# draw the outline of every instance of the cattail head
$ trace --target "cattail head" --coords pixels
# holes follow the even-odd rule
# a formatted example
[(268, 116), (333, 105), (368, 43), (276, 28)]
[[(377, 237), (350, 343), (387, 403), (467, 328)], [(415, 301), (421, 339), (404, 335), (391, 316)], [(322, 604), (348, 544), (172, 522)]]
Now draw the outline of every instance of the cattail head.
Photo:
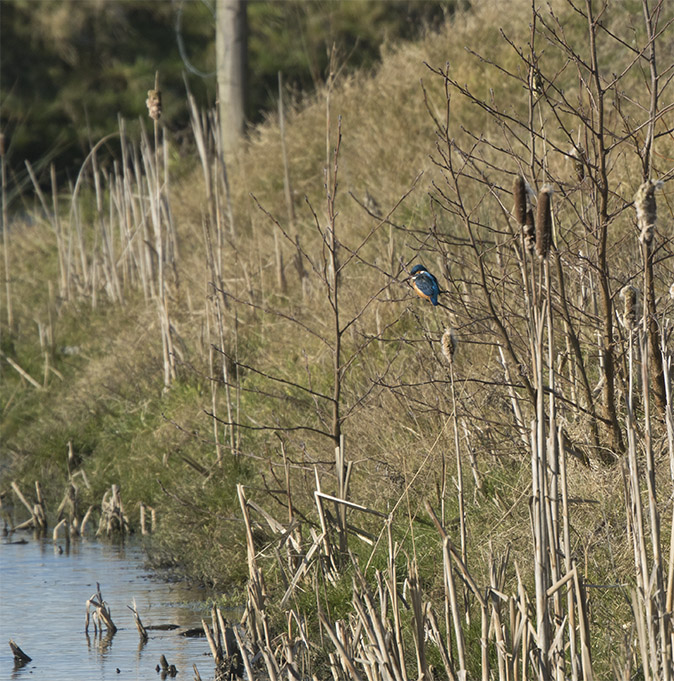
[(639, 290), (633, 286), (629, 285), (623, 288), (621, 292), (621, 296), (624, 302), (624, 309), (622, 321), (626, 329), (631, 330), (635, 329), (640, 315), (639, 312)]
[(650, 180), (641, 185), (637, 191), (634, 198), (634, 203), (637, 215), (637, 221), (640, 232), (639, 239), (643, 244), (650, 244), (653, 238), (657, 214), (657, 210), (654, 191), (662, 186), (662, 181)]
[(534, 220), (532, 206), (532, 199), (534, 194), (532, 189), (521, 175), (516, 175), (513, 183), (514, 215), (523, 232), (524, 239), (527, 250), (532, 251), (535, 243), (535, 233)]
[(575, 173), (579, 182), (582, 182), (585, 176), (585, 165), (586, 157), (583, 150), (575, 146), (570, 149), (569, 154), (572, 160)]
[(524, 227), (526, 220), (527, 204), (526, 185), (524, 178), (520, 175), (516, 175), (514, 179), (513, 185), (514, 215), (520, 227)]
[(543, 80), (542, 76), (540, 72), (536, 67), (532, 67), (530, 71), (530, 86), (534, 96), (539, 97), (543, 94), (544, 86)]
[(0, 157), (4, 157), (5, 153), (5, 137), (4, 133), (0, 133)]
[(457, 341), (452, 328), (450, 327), (446, 327), (441, 338), (441, 346), (442, 352), (449, 364), (453, 364), (453, 360), (457, 347)]
[(547, 257), (550, 247), (552, 239), (552, 224), (551, 201), (552, 188), (547, 186), (542, 189), (538, 195), (535, 236), (536, 248), (539, 258), (544, 259)]
[(146, 105), (148, 109), (148, 113), (151, 118), (156, 121), (161, 117), (162, 112), (161, 91), (156, 89), (148, 90), (148, 97), (147, 95)]

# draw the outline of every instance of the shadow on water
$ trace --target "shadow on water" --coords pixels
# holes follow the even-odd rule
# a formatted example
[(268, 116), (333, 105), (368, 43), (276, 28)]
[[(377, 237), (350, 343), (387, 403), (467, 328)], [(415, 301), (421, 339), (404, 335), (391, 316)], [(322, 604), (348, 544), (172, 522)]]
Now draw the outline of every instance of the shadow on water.
[[(0, 679), (69, 679), (73, 681), (104, 681), (108, 679), (147, 679), (168, 678), (173, 668), (185, 678), (193, 674), (193, 665), (197, 666), (203, 678), (213, 677), (213, 662), (206, 639), (199, 635), (202, 618), (210, 618), (207, 592), (181, 583), (171, 583), (152, 577), (144, 567), (144, 557), (140, 546), (131, 545), (119, 546), (84, 540), (70, 542), (19, 538), (15, 535), (0, 542)], [(104, 601), (116, 629), (113, 633), (100, 618), (96, 621), (96, 630), (85, 633), (86, 606), (93, 601), (92, 616), (100, 597)], [(11, 638), (30, 659), (16, 661), (8, 642)], [(148, 636), (145, 640), (140, 636), (133, 612), (135, 607)]]

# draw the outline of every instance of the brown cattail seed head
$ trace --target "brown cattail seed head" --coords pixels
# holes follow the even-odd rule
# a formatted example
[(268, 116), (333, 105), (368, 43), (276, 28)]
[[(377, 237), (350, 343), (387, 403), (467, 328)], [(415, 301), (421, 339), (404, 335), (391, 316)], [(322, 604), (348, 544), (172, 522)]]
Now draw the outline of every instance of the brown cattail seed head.
[(628, 285), (623, 288), (621, 292), (621, 296), (624, 302), (623, 323), (626, 329), (631, 330), (636, 328), (639, 315), (639, 291), (634, 286)]
[(514, 211), (515, 218), (520, 227), (524, 227), (526, 223), (527, 201), (525, 181), (523, 177), (518, 175), (514, 178), (513, 187)]
[(442, 353), (450, 364), (453, 364), (453, 359), (457, 346), (457, 341), (452, 328), (445, 328), (444, 332), (441, 339), (441, 343)]
[(146, 102), (149, 116), (154, 120), (159, 120), (162, 114), (161, 91), (159, 90), (148, 90), (148, 96)]
[(634, 198), (634, 202), (637, 215), (637, 221), (640, 232), (639, 239), (643, 244), (650, 244), (653, 238), (657, 214), (656, 203), (654, 193), (656, 189), (662, 187), (662, 182), (653, 180), (649, 180), (641, 185), (637, 191)]
[(535, 238), (537, 254), (542, 259), (546, 258), (549, 251), (552, 239), (552, 226), (551, 199), (552, 189), (549, 187), (544, 187), (538, 194)]
[(0, 157), (4, 157), (5, 153), (5, 137), (4, 133), (0, 133)]

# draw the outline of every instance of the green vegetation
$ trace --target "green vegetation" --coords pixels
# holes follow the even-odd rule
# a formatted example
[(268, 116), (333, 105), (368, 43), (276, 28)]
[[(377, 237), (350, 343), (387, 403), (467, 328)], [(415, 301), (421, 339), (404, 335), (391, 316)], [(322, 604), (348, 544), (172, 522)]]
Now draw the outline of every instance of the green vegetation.
[[(189, 151), (177, 154), (170, 128), (151, 129), (138, 147), (120, 130), (118, 166), (91, 158), (84, 168), (80, 202), (58, 187), (4, 234), (0, 381), (2, 493), (16, 480), (25, 493), (39, 479), (51, 521), (69, 481), (77, 485), (79, 516), (91, 505), (95, 526), (103, 494), (118, 484), (130, 528), (139, 532), (141, 503), (156, 509), (158, 527), (148, 541), (149, 559), (245, 603), (250, 644), (263, 651), (270, 676), (284, 663), (318, 676), (373, 678), (383, 666), (397, 679), (433, 674), (439, 678), (590, 678), (669, 678), (674, 563), (671, 544), (672, 441), (669, 367), (672, 260), (668, 195), (672, 153), (667, 64), (656, 67), (640, 2), (631, 14), (558, 0), (551, 11), (517, 0), (504, 15), (501, 3), (482, 3), (416, 42), (387, 47), (377, 71), (337, 75), (305, 103), (286, 103), (285, 139), (274, 117), (256, 127), (240, 156), (223, 172), (211, 118), (185, 103), (191, 123)], [(437, 309), (413, 294), (407, 273), (419, 261), (437, 275), (442, 291)], [(658, 41), (671, 39), (672, 10), (660, 4), (652, 14)], [(639, 305), (630, 303), (629, 285), (639, 289)]]

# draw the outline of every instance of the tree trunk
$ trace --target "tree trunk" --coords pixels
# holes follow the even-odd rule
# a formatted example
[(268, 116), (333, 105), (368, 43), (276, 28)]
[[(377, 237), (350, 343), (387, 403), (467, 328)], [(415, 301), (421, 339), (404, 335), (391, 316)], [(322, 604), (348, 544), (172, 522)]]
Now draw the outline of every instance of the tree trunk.
[(247, 50), (247, 23), (246, 0), (216, 0), (216, 49), (217, 77), (220, 123), (223, 152), (226, 159), (235, 153), (242, 138), (244, 130), (246, 90)]

